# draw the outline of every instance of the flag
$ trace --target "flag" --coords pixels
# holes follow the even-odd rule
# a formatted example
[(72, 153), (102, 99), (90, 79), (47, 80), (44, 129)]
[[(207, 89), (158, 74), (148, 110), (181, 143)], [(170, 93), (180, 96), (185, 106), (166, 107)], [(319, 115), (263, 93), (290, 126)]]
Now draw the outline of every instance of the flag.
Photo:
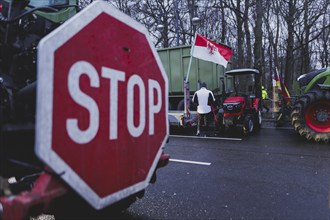
[(232, 52), (230, 48), (226, 46), (219, 44), (216, 43), (198, 34), (196, 34), (195, 41), (194, 45), (191, 51), (191, 56), (192, 56), (196, 58), (215, 63), (222, 65), (227, 68), (227, 64), (230, 59), (232, 55)]
[(277, 69), (275, 69), (275, 76), (276, 86), (281, 89), (281, 95), (283, 96), (285, 103), (285, 104), (289, 104), (290, 100), (290, 94), (284, 82), (279, 75)]
[(280, 77), (278, 74), (277, 68), (275, 71), (275, 86), (278, 86), (276, 87), (281, 88)]

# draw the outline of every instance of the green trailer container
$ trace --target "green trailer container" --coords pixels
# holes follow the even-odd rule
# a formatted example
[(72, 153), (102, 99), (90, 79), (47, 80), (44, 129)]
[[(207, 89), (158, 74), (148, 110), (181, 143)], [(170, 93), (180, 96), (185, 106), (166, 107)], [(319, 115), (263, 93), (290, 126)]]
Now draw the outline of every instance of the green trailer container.
[[(158, 53), (168, 77), (169, 83), (169, 104), (170, 110), (183, 110), (184, 88), (184, 80), (187, 75), (188, 67), (189, 67), (190, 55), (191, 46), (181, 46), (177, 47), (160, 49), (159, 48)], [(193, 58), (192, 61), (190, 72), (188, 80), (189, 82), (190, 94), (191, 98), (195, 91), (198, 90), (199, 86), (198, 82), (206, 82), (208, 89), (212, 90), (217, 97), (221, 96), (222, 90), (222, 85), (219, 77), (224, 77), (225, 82), (227, 91), (231, 91), (233, 87), (232, 77), (225, 77), (224, 72), (231, 69), (231, 63), (228, 63), (227, 69), (224, 67), (211, 62), (204, 61), (199, 59)]]

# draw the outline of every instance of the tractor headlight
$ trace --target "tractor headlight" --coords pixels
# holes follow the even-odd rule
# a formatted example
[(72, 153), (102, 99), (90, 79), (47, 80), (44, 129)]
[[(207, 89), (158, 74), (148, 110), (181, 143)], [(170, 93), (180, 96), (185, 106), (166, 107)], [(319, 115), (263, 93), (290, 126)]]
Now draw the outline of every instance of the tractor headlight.
[(234, 107), (236, 110), (240, 110), (242, 105), (240, 104), (242, 103), (235, 103)]

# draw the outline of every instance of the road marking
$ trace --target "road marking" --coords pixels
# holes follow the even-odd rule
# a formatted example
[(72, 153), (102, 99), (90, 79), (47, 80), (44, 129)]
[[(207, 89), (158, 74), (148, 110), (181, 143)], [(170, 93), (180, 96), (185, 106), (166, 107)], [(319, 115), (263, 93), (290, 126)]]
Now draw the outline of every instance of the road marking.
[(239, 141), (242, 141), (242, 138), (233, 138), (217, 137), (206, 137), (192, 136), (188, 136), (174, 135), (170, 135), (170, 137), (186, 138), (204, 139), (208, 139), (221, 140)]
[(204, 162), (193, 161), (185, 160), (173, 159), (169, 159), (169, 161), (174, 162), (184, 163), (193, 164), (201, 165), (210, 166), (211, 164), (212, 163)]
[(293, 127), (277, 127), (265, 126), (261, 128), (264, 129), (271, 129), (286, 130), (293, 130)]

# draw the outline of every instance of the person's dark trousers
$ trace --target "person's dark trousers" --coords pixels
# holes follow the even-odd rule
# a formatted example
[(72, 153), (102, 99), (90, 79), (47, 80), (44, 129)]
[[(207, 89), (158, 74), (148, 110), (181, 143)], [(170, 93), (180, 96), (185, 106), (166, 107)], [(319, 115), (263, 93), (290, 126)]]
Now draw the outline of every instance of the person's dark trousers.
[(205, 114), (198, 114), (198, 124), (199, 136), (210, 136), (210, 127), (211, 121), (213, 117), (212, 112)]

